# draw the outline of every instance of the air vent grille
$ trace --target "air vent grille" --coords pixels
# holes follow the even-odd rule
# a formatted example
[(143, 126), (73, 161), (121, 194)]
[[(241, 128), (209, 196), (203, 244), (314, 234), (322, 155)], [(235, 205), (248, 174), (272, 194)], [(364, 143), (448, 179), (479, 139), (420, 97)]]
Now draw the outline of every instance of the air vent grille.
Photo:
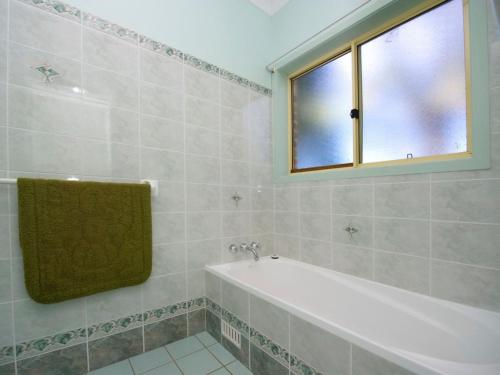
[(241, 335), (239, 331), (231, 326), (230, 324), (223, 320), (222, 321), (221, 328), (223, 338), (224, 337), (232, 343), (239, 349), (241, 349)]

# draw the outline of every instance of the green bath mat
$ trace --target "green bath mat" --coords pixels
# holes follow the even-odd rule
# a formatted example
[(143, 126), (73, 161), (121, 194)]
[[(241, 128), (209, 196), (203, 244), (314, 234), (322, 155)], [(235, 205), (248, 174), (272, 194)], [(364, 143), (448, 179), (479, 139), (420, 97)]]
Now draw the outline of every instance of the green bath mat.
[(24, 262), (25, 282), (28, 293), (36, 301), (42, 303), (52, 303), (116, 288), (138, 284), (147, 280), (151, 272), (152, 260), (152, 235), (150, 186), (146, 184), (128, 184), (32, 179), (19, 178), (17, 183), (18, 189), (19, 224), (20, 241)]

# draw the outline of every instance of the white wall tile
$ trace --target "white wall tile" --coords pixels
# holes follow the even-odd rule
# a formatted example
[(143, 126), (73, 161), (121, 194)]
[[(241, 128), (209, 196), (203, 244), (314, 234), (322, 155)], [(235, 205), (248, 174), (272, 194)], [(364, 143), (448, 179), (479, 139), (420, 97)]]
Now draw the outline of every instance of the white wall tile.
[(217, 104), (190, 96), (186, 96), (185, 101), (186, 123), (194, 125), (202, 126), (214, 130), (219, 130), (220, 122), (220, 108)]
[(110, 141), (114, 142), (123, 143), (134, 145), (138, 145), (139, 141), (139, 114), (137, 113), (115, 108), (111, 108), (109, 112)]
[(159, 149), (153, 149), (141, 148), (141, 175), (145, 178), (154, 178), (163, 180), (178, 181), (182, 181), (184, 178), (184, 161), (183, 154), (178, 152), (158, 150)]
[(442, 220), (453, 220), (474, 222), (495, 223), (500, 223), (500, 180), (489, 180), (479, 181), (440, 182), (432, 184), (432, 218)]
[(331, 243), (326, 241), (320, 241), (312, 239), (301, 238), (300, 243), (300, 252), (301, 256), (300, 260), (309, 263), (317, 265), (324, 267), (329, 267), (332, 263), (332, 254)]
[(332, 248), (333, 265), (332, 268), (337, 271), (368, 279), (372, 279), (373, 275), (373, 250), (366, 248), (355, 247), (344, 244), (334, 242)]
[(153, 247), (153, 255), (152, 276), (157, 276), (175, 273), (186, 272), (186, 246), (184, 242), (176, 243), (158, 245)]
[(312, 187), (308, 188), (300, 188), (300, 210), (303, 212), (315, 212), (324, 214), (331, 212), (331, 192), (329, 188), (321, 187)]
[(241, 289), (236, 286), (225, 281), (221, 281), (222, 286), (221, 288), (222, 292), (222, 296), (221, 301), (223, 307), (237, 316), (244, 321), (248, 323), (249, 317), (249, 295), (245, 290)]
[(187, 211), (215, 211), (220, 210), (220, 185), (192, 184), (188, 184), (186, 189), (187, 193)]
[(85, 326), (85, 313), (83, 299), (76, 299), (54, 304), (40, 304), (28, 299), (14, 302), (14, 314), (16, 329), (16, 341), (21, 342), (78, 328)]
[(374, 251), (374, 280), (390, 285), (409, 290), (425, 294), (429, 294), (429, 259), (398, 254)]
[(333, 213), (338, 214), (343, 214), (363, 216), (369, 216), (373, 214), (373, 186), (369, 185), (360, 185), (358, 186), (342, 186), (334, 187), (332, 191), (332, 205)]
[(220, 213), (216, 212), (199, 212), (195, 213), (187, 213), (187, 237), (188, 241), (192, 241), (208, 239), (214, 239), (220, 237), (221, 233), (220, 217)]
[(143, 82), (141, 84), (141, 111), (145, 114), (161, 117), (177, 121), (183, 121), (183, 96), (178, 92), (155, 85)]
[(143, 115), (141, 118), (141, 145), (147, 147), (151, 147), (181, 152), (184, 151), (184, 128), (182, 122), (180, 122), (164, 119), (157, 117), (147, 116)]
[(23, 4), (18, 1), (10, 1), (10, 37), (12, 41), (62, 56), (67, 58), (80, 59), (80, 48), (81, 28), (79, 24), (37, 9), (31, 6)]
[(170, 57), (146, 50), (141, 48), (140, 51), (140, 70), (141, 80), (143, 80), (158, 85), (163, 86), (176, 91), (182, 91), (183, 85), (183, 68), (182, 63)]
[(186, 65), (184, 69), (185, 85), (185, 90), (186, 94), (210, 101), (219, 102), (219, 79), (218, 75), (204, 72)]
[(89, 64), (113, 71), (137, 79), (138, 77), (138, 57), (137, 59), (138, 50), (137, 46), (96, 30), (84, 27), (82, 40), (83, 52), (83, 62)]
[(107, 106), (120, 108), (134, 111), (138, 111), (138, 81), (112, 72), (88, 65), (84, 65), (83, 70), (83, 86), (85, 97), (96, 100)]
[(205, 128), (197, 126), (186, 125), (186, 153), (201, 155), (207, 157), (219, 157), (220, 153), (219, 148), (220, 140), (220, 136), (219, 132), (215, 131)]
[(500, 227), (496, 225), (462, 223), (444, 222), (433, 222), (432, 227), (433, 238), (432, 239), (432, 254), (434, 258), (474, 265), (500, 269), (500, 253), (499, 249), (500, 239)]
[(320, 371), (327, 374), (341, 374), (345, 375), (349, 374), (350, 362), (350, 344), (346, 341), (323, 330), (299, 318), (292, 315), (290, 326), (290, 351), (298, 356), (308, 364)]
[(395, 217), (416, 218), (428, 218), (430, 210), (429, 190), (429, 185), (425, 183), (397, 183), (395, 184), (385, 184), (375, 185), (375, 191), (374, 214), (377, 216)]
[(429, 257), (430, 241), (430, 226), (429, 221), (425, 220), (397, 219), (374, 218), (374, 240), (373, 247), (377, 249), (425, 257)]
[(235, 109), (242, 110), (246, 108), (248, 104), (249, 98), (249, 92), (244, 88), (240, 86), (227, 81), (221, 78), (221, 104), (225, 106), (231, 107)]
[(432, 263), (432, 295), (436, 297), (495, 311), (500, 311), (500, 270), (495, 270), (433, 260)]
[(186, 182), (196, 183), (215, 184), (220, 183), (220, 160), (216, 158), (210, 158), (198, 156), (194, 156), (188, 155), (186, 158)]
[(286, 349), (289, 349), (289, 316), (288, 312), (275, 305), (268, 302), (251, 294), (250, 297), (250, 326), (256, 329), (263, 334)]

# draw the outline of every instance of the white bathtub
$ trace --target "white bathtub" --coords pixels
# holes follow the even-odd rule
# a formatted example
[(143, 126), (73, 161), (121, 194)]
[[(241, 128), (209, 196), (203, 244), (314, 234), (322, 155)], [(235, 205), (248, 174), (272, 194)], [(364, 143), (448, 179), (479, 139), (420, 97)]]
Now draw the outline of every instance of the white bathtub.
[(266, 257), (258, 261), (245, 261), (205, 267), (209, 272), (287, 310), (291, 313), (367, 350), (418, 374), (489, 375), (500, 374), (500, 314), (425, 296), (285, 258), (274, 260)]

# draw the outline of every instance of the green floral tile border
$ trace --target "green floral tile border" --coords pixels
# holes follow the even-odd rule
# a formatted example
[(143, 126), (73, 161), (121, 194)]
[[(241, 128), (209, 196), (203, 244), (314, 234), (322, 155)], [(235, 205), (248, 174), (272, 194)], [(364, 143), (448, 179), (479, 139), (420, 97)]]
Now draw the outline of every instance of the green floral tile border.
[(320, 372), (314, 368), (308, 365), (304, 362), (298, 357), (292, 354), (290, 356), (290, 369), (291, 373), (299, 375), (322, 375), (324, 374)]
[(0, 348), (0, 366), (14, 362), (15, 357), (14, 356), (14, 350), (13, 346), (5, 346)]
[(143, 313), (136, 313), (126, 317), (120, 318), (107, 322), (95, 324), (87, 328), (87, 334), (89, 340), (93, 340), (126, 331), (135, 328), (142, 326), (143, 322)]
[(268, 96), (272, 96), (272, 90), (214, 65), (159, 42), (153, 40), (136, 32), (93, 15), (89, 13), (83, 12), (76, 8), (56, 0), (18, 0), (24, 3), (31, 5), (41, 9), (81, 23), (86, 26), (93, 28), (155, 52), (179, 59), (189, 65), (205, 72), (218, 75), (223, 79), (252, 90), (260, 94)]
[(84, 328), (80, 328), (69, 331), (21, 343), (16, 345), (16, 356), (17, 360), (35, 356), (44, 353), (86, 342), (87, 336), (87, 330)]
[(206, 297), (206, 308), (213, 313), (218, 317), (220, 318), (222, 309), (220, 305), (210, 299), (211, 298)]
[(132, 43), (137, 45), (139, 38), (138, 33), (132, 30), (125, 28), (113, 23), (107, 21), (101, 18), (85, 12), (83, 14), (82, 21), (84, 25), (90, 27)]
[(193, 311), (205, 308), (206, 302), (205, 297), (200, 297), (140, 313), (133, 314), (106, 322), (92, 325), (86, 328), (80, 328), (73, 330), (20, 343), (15, 346), (15, 356), (13, 346), (5, 346), (0, 349), (0, 365), (13, 362), (15, 357), (19, 360), (35, 356), (78, 344), (86, 342), (86, 340), (93, 340), (123, 332), (147, 324), (167, 319)]
[(256, 346), (282, 365), (288, 368), (289, 364), (292, 372), (299, 375), (324, 375), (322, 373), (307, 364), (301, 359), (267, 337), (254, 328), (250, 327), (244, 322), (236, 316), (223, 308), (215, 302), (206, 297), (206, 308), (230, 324), (246, 337), (250, 338), (250, 342)]
[(203, 297), (190, 300), (181, 302), (171, 305), (160, 308), (147, 311), (143, 314), (144, 325), (145, 324), (161, 321), (167, 319), (193, 311), (200, 309), (205, 307), (205, 298)]
[(78, 9), (67, 4), (54, 0), (19, 0), (22, 2), (29, 5), (33, 5), (41, 9), (49, 12), (72, 20), (80, 23), (81, 17), (81, 11)]
[(250, 341), (260, 349), (266, 353), (272, 358), (273, 358), (281, 364), (286, 367), (288, 367), (290, 359), (290, 353), (286, 349), (275, 343), (269, 338), (259, 332), (252, 327), (250, 330)]

